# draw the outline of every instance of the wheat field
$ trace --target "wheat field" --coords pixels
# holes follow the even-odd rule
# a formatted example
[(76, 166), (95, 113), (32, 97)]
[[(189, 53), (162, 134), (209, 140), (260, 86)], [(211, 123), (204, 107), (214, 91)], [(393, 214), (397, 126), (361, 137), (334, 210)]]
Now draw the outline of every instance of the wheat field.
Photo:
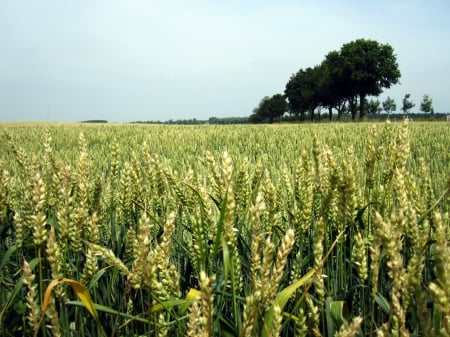
[(450, 336), (450, 125), (446, 123), (385, 123), (275, 125), (197, 126), (111, 124), (70, 124), (34, 123), (0, 124), (0, 336), (403, 336)]

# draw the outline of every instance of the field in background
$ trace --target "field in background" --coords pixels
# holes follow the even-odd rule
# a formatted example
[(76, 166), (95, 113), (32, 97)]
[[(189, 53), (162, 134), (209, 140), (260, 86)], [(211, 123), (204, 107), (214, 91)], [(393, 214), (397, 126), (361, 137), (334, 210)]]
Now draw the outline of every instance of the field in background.
[[(0, 136), (0, 335), (81, 336), (331, 336), (337, 333), (344, 335), (450, 335), (450, 249), (449, 244), (450, 128), (448, 123), (413, 123), (366, 124), (192, 126), (81, 124), (3, 124)], [(59, 280), (58, 284), (49, 292), (50, 280)]]

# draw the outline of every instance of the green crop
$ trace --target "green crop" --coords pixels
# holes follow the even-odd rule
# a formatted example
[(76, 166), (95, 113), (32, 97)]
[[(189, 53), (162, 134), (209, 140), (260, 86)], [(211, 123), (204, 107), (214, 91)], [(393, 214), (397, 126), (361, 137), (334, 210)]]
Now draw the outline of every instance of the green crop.
[(407, 123), (361, 124), (197, 126), (48, 124), (3, 124), (0, 138), (0, 335), (5, 336), (286, 336), (372, 336), (450, 336), (450, 222), (449, 218), (450, 184), (450, 132), (446, 123)]

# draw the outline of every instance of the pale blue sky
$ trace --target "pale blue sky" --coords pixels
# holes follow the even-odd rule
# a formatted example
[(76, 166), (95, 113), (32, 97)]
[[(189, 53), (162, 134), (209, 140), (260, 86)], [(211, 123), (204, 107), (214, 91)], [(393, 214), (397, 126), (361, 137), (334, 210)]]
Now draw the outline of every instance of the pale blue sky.
[(359, 38), (374, 39), (381, 43), (388, 43), (394, 48), (402, 74), (401, 83), (386, 91), (379, 99), (392, 96), (400, 109), (402, 96), (409, 91), (418, 111), (423, 94), (430, 94), (436, 112), (450, 112), (450, 0), (399, 0), (365, 1), (361, 0), (271, 1), (242, 0), (222, 1), (192, 0), (188, 1), (114, 0), (0, 0), (0, 121), (77, 121), (89, 119), (105, 119), (112, 121), (158, 120), (242, 116), (248, 116), (264, 96), (283, 92), (289, 77), (300, 69), (320, 63), (329, 51), (338, 49), (345, 43)]

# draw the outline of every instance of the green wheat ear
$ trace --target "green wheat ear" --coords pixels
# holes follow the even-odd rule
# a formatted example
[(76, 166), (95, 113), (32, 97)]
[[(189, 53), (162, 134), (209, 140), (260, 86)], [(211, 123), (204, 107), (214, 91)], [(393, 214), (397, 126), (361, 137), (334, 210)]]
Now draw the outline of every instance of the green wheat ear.
[(450, 141), (447, 124), (414, 122), (407, 124), (392, 122), (375, 127), (367, 123), (238, 126), (84, 125), (14, 125), (0, 136), (0, 335), (54, 335), (75, 334), (105, 336), (104, 330), (115, 336), (242, 336), (269, 337), (293, 335), (358, 336), (426, 334), (450, 335), (449, 193), (450, 187), (448, 152)]

